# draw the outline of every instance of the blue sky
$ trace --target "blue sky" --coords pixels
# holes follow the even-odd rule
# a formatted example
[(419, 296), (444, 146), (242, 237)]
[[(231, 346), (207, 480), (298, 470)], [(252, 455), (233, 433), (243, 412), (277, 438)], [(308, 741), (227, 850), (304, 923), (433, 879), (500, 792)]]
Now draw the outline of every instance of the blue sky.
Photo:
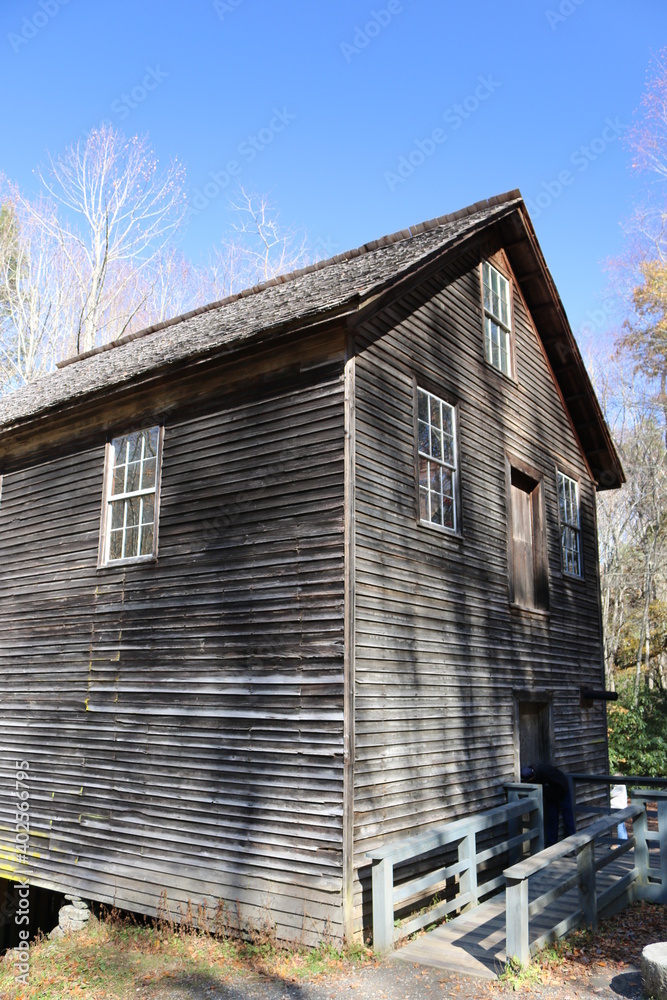
[[(130, 134), (148, 132), (161, 161), (176, 157), (186, 165), (191, 194), (203, 206), (182, 237), (184, 251), (195, 260), (204, 259), (229, 224), (228, 196), (236, 182), (271, 197), (284, 223), (306, 228), (310, 240), (334, 253), (518, 186), (533, 210), (537, 233), (575, 331), (604, 305), (609, 292), (605, 261), (623, 251), (622, 223), (642, 196), (642, 181), (630, 170), (630, 155), (621, 138), (640, 101), (649, 60), (667, 41), (667, 4), (662, 0), (473, 0), (464, 3), (430, 0), (309, 0), (202, 0), (93, 4), (78, 0), (5, 0), (0, 9), (0, 84), (4, 98), (0, 170), (31, 192), (36, 189), (33, 171), (49, 151), (56, 153), (106, 119)], [(237, 175), (223, 187), (230, 161)]]

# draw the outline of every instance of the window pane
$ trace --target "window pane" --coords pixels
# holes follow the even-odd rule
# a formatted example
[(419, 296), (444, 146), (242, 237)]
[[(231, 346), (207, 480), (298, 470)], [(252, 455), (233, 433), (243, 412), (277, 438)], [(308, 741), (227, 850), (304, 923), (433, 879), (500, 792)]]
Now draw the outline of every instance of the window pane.
[(497, 328), (494, 323), (491, 325), (492, 331), (491, 354), (492, 363), (496, 368), (500, 368), (499, 358), (499, 354), (497, 332)]
[(507, 326), (509, 326), (509, 298), (508, 294), (504, 294), (501, 300), (500, 320)]
[(430, 520), (428, 491), (424, 488), (420, 486), (420, 518), (427, 521)]
[(118, 529), (122, 529), (124, 522), (124, 514), (125, 504), (123, 500), (111, 502), (111, 526), (112, 530)]
[(121, 528), (120, 530), (112, 530), (110, 536), (109, 559), (114, 560), (122, 558), (122, 550), (123, 532)]
[(112, 493), (114, 495), (125, 493), (125, 479), (127, 467), (125, 464), (121, 464), (114, 467)]
[(429, 425), (419, 420), (419, 451), (425, 454), (430, 454), (430, 442)]
[(142, 465), (141, 489), (155, 489), (156, 458), (148, 458)]
[(440, 400), (435, 397), (431, 396), (430, 401), (430, 417), (432, 426), (439, 429), (442, 427), (441, 408)]
[(141, 523), (144, 525), (147, 524), (152, 524), (154, 521), (154, 513), (155, 501), (154, 496), (147, 496), (142, 499)]
[(147, 524), (142, 527), (141, 538), (141, 555), (152, 555), (153, 549), (154, 528), (153, 524)]
[(443, 525), (442, 510), (442, 501), (440, 495), (435, 493), (431, 493), (431, 522), (439, 525)]
[(126, 507), (126, 526), (135, 526), (140, 523), (141, 497), (134, 497), (125, 501)]
[(454, 503), (452, 498), (445, 497), (443, 500), (443, 507), (442, 511), (443, 519), (443, 526), (455, 529), (454, 514)]
[(113, 443), (115, 459), (118, 464), (125, 464), (127, 460), (128, 436), (122, 436), (113, 440)]
[(153, 428), (144, 432), (145, 442), (144, 454), (145, 458), (156, 458), (159, 438), (159, 428)]
[(503, 341), (500, 348), (500, 370), (505, 374), (509, 374), (509, 358), (507, 349), (506, 344), (506, 339), (507, 338), (503, 337)]
[(419, 481), (421, 487), (428, 488), (428, 478), (429, 474), (428, 472), (429, 464), (428, 460), (420, 457), (419, 462)]
[(418, 416), (420, 420), (428, 421), (429, 417), (429, 413), (428, 394), (424, 391), (418, 388)]
[(455, 454), (453, 437), (445, 436), (443, 440), (443, 457), (444, 461), (453, 466), (455, 463)]
[(140, 432), (128, 436), (128, 462), (137, 462), (141, 460), (143, 447), (144, 433)]
[(133, 558), (138, 555), (139, 529), (138, 527), (131, 527), (126, 529), (125, 534), (124, 558)]
[(135, 462), (128, 463), (127, 470), (126, 488), (125, 492), (134, 492), (140, 489), (141, 467), (141, 462)]
[(431, 454), (435, 459), (442, 460), (443, 455), (442, 444), (442, 437), (441, 433), (438, 429), (432, 428), (431, 435)]

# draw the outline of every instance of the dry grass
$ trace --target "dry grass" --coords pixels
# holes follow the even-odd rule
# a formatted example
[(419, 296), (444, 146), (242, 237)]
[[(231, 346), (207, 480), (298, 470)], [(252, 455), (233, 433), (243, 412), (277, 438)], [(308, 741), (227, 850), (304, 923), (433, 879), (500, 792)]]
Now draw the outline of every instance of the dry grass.
[(527, 968), (520, 970), (509, 969), (499, 985), (508, 989), (529, 991), (539, 984), (561, 989), (563, 997), (576, 997), (589, 980), (600, 974), (608, 975), (610, 979), (641, 965), (641, 951), (649, 943), (667, 940), (667, 906), (638, 901), (615, 916), (601, 922), (596, 934), (580, 929), (536, 956)]
[[(368, 950), (341, 951), (327, 943), (314, 950), (299, 948), (288, 950), (277, 947), (270, 928), (255, 932), (250, 942), (234, 942), (213, 933), (199, 933), (194, 929), (195, 919), (191, 911), (185, 911), (185, 926), (175, 927), (171, 917), (165, 914), (151, 926), (141, 924), (115, 913), (91, 921), (88, 929), (57, 941), (42, 940), (31, 946), (29, 986), (16, 982), (15, 958), (9, 953), (0, 963), (0, 994), (4, 1000), (62, 1000), (84, 997), (88, 1000), (118, 1000), (158, 996), (163, 987), (197, 989), (202, 992), (238, 982), (257, 974), (280, 982), (292, 982), (345, 972), (371, 958)], [(216, 926), (210, 916), (201, 926)]]

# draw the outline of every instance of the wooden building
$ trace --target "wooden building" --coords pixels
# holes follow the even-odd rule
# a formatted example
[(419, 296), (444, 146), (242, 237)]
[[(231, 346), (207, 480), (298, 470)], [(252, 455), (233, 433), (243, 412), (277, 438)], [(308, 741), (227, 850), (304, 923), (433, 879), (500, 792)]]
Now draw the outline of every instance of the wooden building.
[(511, 192), (359, 248), (64, 362), (55, 373), (0, 400), (0, 673), (4, 722), (0, 730), (0, 863), (7, 878), (19, 869), (14, 795), (17, 761), (28, 761), (30, 878), (36, 884), (153, 915), (164, 891), (171, 905), (225, 900), (231, 923), (274, 922), (280, 937), (313, 941), (326, 931), (338, 938), (360, 932), (370, 906), (365, 851), (388, 840), (503, 801), (502, 782), (517, 779), (521, 756), (549, 758), (566, 769), (607, 771), (604, 706), (581, 706), (580, 686), (603, 684), (594, 491), (621, 485), (622, 469), (519, 192)]

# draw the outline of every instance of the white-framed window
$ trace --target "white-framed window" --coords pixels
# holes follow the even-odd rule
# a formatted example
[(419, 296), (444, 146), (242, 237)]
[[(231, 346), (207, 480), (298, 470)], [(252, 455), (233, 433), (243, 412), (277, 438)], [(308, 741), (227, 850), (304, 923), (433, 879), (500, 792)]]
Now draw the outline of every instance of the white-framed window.
[(511, 309), (509, 280), (488, 262), (483, 262), (482, 268), (483, 288), (484, 322), (485, 350), (487, 361), (494, 367), (509, 377), (512, 373), (511, 352)]
[(459, 513), (457, 509), (458, 469), (456, 416), (455, 407), (428, 391), (418, 387), (418, 456), (419, 478), (419, 513), (421, 521), (458, 532)]
[(577, 577), (582, 577), (582, 559), (579, 496), (579, 486), (577, 481), (557, 470), (557, 478), (559, 505), (562, 568), (564, 572)]
[(105, 491), (100, 549), (100, 564), (105, 565), (122, 561), (154, 558), (157, 553), (158, 499), (163, 430), (159, 427), (151, 427), (117, 437), (107, 444), (106, 459)]

